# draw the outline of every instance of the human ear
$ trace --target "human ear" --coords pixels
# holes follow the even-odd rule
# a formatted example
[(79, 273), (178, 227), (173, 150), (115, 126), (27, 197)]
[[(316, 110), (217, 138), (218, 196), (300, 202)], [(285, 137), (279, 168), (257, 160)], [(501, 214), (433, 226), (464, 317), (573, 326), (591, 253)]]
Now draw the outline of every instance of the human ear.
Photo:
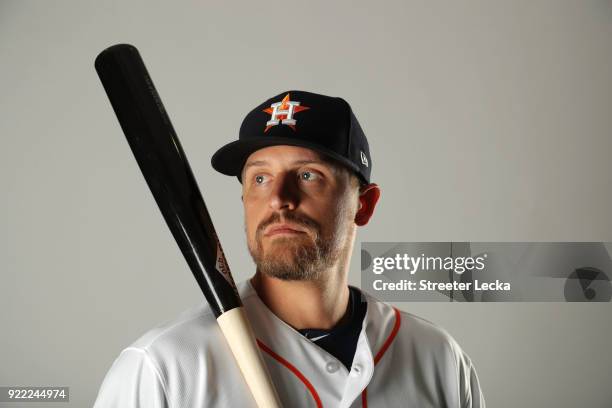
[(370, 183), (360, 188), (359, 199), (359, 208), (355, 216), (355, 222), (358, 226), (362, 226), (367, 224), (372, 216), (376, 205), (380, 197), (381, 191), (378, 185), (374, 183)]

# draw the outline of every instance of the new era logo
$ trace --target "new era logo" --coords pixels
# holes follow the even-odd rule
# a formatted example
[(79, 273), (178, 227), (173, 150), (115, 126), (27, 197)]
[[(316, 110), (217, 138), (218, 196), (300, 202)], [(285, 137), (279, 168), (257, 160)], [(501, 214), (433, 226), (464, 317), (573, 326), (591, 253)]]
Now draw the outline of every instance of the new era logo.
[(363, 151), (360, 151), (361, 157), (361, 161), (364, 166), (369, 167), (368, 165), (368, 161), (367, 157)]

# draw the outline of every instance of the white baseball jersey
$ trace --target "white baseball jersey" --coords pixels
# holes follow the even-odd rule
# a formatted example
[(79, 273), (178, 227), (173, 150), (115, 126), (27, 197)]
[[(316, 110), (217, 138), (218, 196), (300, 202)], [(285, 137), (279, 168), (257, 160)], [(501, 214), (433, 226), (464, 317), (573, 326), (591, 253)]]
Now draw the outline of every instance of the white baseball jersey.
[[(367, 309), (350, 372), (341, 362), (274, 315), (259, 298), (250, 283), (246, 281), (239, 285), (239, 291), (265, 361), (284, 407), (409, 407), (422, 408), (435, 407), (480, 408), (485, 406), (477, 375), (470, 359), (448, 333), (426, 320), (396, 309), (367, 295)], [(108, 372), (100, 389), (94, 408), (124, 408), (257, 407), (208, 306), (203, 305), (183, 313), (175, 320), (150, 331), (121, 352)]]

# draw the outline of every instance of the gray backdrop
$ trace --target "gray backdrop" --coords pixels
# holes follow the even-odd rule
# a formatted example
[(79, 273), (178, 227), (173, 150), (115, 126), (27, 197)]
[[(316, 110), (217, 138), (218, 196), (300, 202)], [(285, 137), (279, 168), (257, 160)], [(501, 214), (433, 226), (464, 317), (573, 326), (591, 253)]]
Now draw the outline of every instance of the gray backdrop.
[[(293, 87), (347, 98), (351, 103), (371, 142), (374, 180), (382, 187), (382, 200), (371, 223), (359, 231), (359, 241), (612, 241), (612, 114), (612, 1), (339, 1), (255, 2), (49, 1), (0, 0), (0, 126), (1, 144), (0, 257), (0, 385), (70, 385), (72, 407), (91, 406), (105, 373), (120, 350), (150, 328), (203, 299), (148, 190), (94, 71), (93, 61), (99, 50), (124, 41), (139, 47), (176, 128), (215, 221), (231, 267), (238, 281), (253, 273), (244, 238), (239, 183), (214, 172), (208, 162), (214, 150), (235, 137), (244, 114), (265, 98)], [(612, 403), (611, 304), (520, 303), (492, 304), (403, 303), (398, 306), (443, 326), (456, 338), (476, 363), (489, 407), (610, 407)], [(351, 283), (359, 285), (359, 256), (353, 256)]]

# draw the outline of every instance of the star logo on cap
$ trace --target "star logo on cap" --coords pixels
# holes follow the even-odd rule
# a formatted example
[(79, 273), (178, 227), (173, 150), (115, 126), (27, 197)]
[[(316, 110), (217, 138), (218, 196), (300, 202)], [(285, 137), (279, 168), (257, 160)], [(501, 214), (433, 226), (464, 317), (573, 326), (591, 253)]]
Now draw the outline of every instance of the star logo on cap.
[(290, 100), (290, 95), (289, 93), (279, 102), (273, 103), (269, 108), (262, 110), (271, 115), (271, 119), (266, 122), (266, 127), (264, 131), (265, 133), (273, 126), (281, 124), (287, 125), (295, 131), (296, 120), (294, 119), (294, 115), (299, 112), (309, 109), (309, 107), (301, 106), (300, 102)]

